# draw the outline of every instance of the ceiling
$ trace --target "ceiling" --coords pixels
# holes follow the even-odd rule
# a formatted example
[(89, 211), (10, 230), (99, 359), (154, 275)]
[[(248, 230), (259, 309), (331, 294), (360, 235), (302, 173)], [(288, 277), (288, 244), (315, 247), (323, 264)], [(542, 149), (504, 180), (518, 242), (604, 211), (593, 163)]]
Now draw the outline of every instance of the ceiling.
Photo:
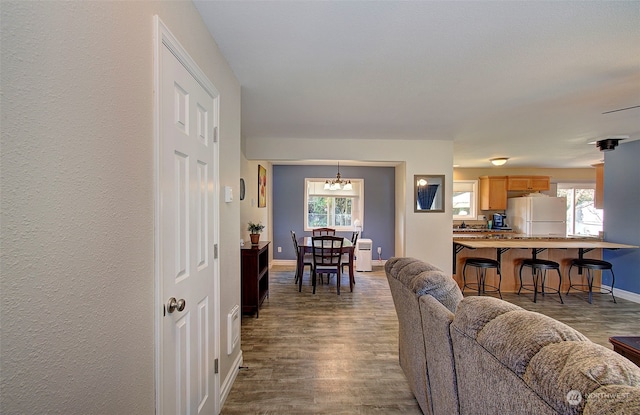
[(509, 156), (508, 167), (586, 167), (604, 158), (592, 142), (606, 137), (629, 136), (622, 144), (640, 138), (640, 107), (603, 114), (618, 109), (640, 106), (640, 1), (498, 1), (194, 1), (197, 8), (242, 87), (242, 136), (256, 139), (277, 137), (303, 139), (345, 138), (379, 140), (450, 140), (454, 142), (454, 164), (460, 167), (487, 167), (489, 157)]

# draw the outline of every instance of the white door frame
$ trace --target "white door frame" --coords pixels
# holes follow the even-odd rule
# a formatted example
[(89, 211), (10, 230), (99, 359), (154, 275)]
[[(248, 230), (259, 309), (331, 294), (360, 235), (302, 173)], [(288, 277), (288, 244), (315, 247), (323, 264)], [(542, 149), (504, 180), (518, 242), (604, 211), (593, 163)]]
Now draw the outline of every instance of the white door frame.
[[(219, 93), (213, 84), (156, 14), (154, 20), (154, 185), (154, 244), (155, 322), (155, 392), (157, 414), (164, 414), (162, 391), (162, 320), (164, 312), (165, 295), (162, 291), (161, 270), (162, 261), (160, 246), (162, 239), (160, 221), (160, 156), (162, 148), (160, 133), (160, 98), (159, 94), (161, 77), (160, 54), (163, 47), (167, 47), (190, 73), (211, 96), (219, 103)], [(219, 258), (215, 255), (213, 261), (213, 265), (215, 273), (214, 286), (214, 318), (212, 323), (214, 356), (217, 361), (220, 357), (220, 269)], [(214, 247), (219, 247), (219, 192), (214, 190), (213, 205)], [(213, 377), (214, 381), (213, 391), (216, 413), (220, 413), (220, 373), (215, 373)], [(213, 178), (215, 189), (219, 189), (219, 153), (215, 150)], [(214, 126), (219, 126), (219, 108), (214, 114)], [(218, 142), (218, 132), (214, 131), (214, 140)]]

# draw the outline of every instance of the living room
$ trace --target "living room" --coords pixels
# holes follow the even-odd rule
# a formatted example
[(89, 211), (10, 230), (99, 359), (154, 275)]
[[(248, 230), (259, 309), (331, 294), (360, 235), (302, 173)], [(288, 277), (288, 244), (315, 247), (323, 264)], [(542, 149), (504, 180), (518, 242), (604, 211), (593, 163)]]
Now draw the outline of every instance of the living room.
[[(250, 119), (245, 92), (251, 92), (252, 83), (241, 80), (193, 2), (1, 2), (2, 94), (1, 212), (2, 326), (1, 384), (3, 413), (158, 413), (161, 405), (160, 321), (170, 316), (163, 311), (173, 294), (159, 290), (157, 218), (157, 123), (154, 50), (159, 47), (157, 17), (215, 86), (220, 98), (216, 189), (220, 189), (216, 237), (217, 292), (213, 296), (215, 342), (210, 350), (212, 399), (220, 406), (232, 387), (241, 360), (242, 344), (228, 352), (229, 312), (240, 303), (240, 238), (247, 239), (246, 222), (262, 219), (271, 239), (273, 196), (268, 194), (266, 208), (250, 207), (251, 195), (257, 195), (257, 165), (266, 166), (268, 179), (273, 177), (273, 166), (292, 161), (329, 164), (333, 178), (337, 162), (392, 163), (395, 173), (393, 252), (385, 247), (383, 255), (415, 256), (436, 263), (448, 272), (451, 267), (451, 220), (449, 203), (443, 213), (415, 213), (410, 202), (414, 174), (444, 174), (449, 195), (458, 158), (469, 160), (462, 136), (469, 126), (444, 134), (440, 122), (459, 112), (457, 102), (434, 101), (441, 111), (430, 113), (424, 105), (413, 107), (414, 126), (438, 130), (426, 137), (406, 134), (404, 122), (391, 129), (355, 118), (339, 137), (296, 140), (310, 125), (302, 125), (272, 139), (255, 138), (243, 124)], [(610, 2), (619, 12), (590, 15), (592, 19), (576, 19), (569, 6), (560, 17), (592, 27), (567, 38), (581, 38), (604, 26), (611, 36), (622, 32), (619, 45), (603, 55), (602, 73), (624, 78), (629, 83), (604, 83), (616, 91), (625, 90), (630, 105), (616, 106), (619, 101), (606, 93), (589, 115), (637, 104), (637, 10), (633, 2)], [(635, 239), (640, 231), (636, 212), (639, 149), (637, 127), (617, 149), (605, 154), (606, 238)], [(500, 114), (519, 115), (508, 111), (523, 95), (492, 109), (486, 100), (500, 84), (508, 91), (512, 86), (509, 76), (476, 86), (460, 83), (476, 107)], [(367, 112), (398, 121), (398, 102), (383, 95), (361, 103)], [(565, 154), (565, 164), (586, 156), (598, 162), (603, 155), (586, 142), (598, 133), (589, 131), (577, 140), (581, 152)], [(633, 276), (640, 261), (637, 256), (613, 252), (609, 255), (621, 273)], [(550, 154), (575, 140), (555, 136), (552, 142), (530, 141), (530, 150), (540, 147)], [(480, 67), (466, 67), (467, 74), (494, 73), (507, 62), (487, 58)], [(373, 90), (400, 75), (377, 83), (347, 72), (345, 79)], [(544, 91), (551, 100), (569, 85), (537, 86), (528, 77), (523, 83)], [(505, 146), (489, 145), (495, 134), (481, 137), (485, 144), (476, 145), (491, 153), (505, 152)], [(635, 110), (616, 112), (606, 133), (614, 134), (615, 126)], [(499, 135), (510, 142), (531, 128), (519, 127)], [(241, 177), (246, 178), (248, 198), (242, 204), (238, 197)], [(367, 125), (377, 132), (377, 137), (353, 137)], [(334, 89), (329, 89), (329, 108), (342, 98)], [(224, 203), (223, 187), (232, 188), (235, 200)], [(611, 68), (616, 62), (630, 62), (631, 72)], [(477, 27), (475, 22), (466, 18), (452, 27)], [(446, 93), (454, 84), (426, 84)], [(556, 118), (568, 124), (572, 118), (562, 110)], [(428, 95), (410, 86), (407, 95)], [(324, 115), (298, 100), (296, 106)], [(496, 154), (485, 154), (476, 161), (485, 163)], [(525, 127), (548, 124), (536, 118)], [(575, 11), (600, 4), (589, 1)], [(412, 51), (423, 39), (418, 39), (408, 44)], [(428, 78), (428, 64), (418, 72)], [(575, 73), (572, 65), (558, 71)], [(552, 47), (556, 41), (547, 38), (543, 43)], [(576, 100), (589, 107), (592, 99)], [(320, 22), (333, 22), (315, 13)], [(366, 222), (365, 233), (376, 225)], [(336, 125), (325, 118), (320, 125)], [(369, 50), (377, 54), (381, 43)], [(569, 98), (565, 109), (575, 107)], [(305, 88), (295, 91), (305, 97)], [(525, 144), (521, 158), (529, 152)]]

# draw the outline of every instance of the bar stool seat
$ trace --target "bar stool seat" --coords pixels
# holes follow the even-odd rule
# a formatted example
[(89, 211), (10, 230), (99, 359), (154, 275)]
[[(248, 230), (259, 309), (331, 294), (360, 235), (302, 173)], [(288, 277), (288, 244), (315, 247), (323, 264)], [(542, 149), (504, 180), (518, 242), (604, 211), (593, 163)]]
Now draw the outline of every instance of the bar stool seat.
[[(569, 271), (569, 287), (566, 294), (567, 296), (571, 288), (583, 292), (588, 292), (588, 302), (592, 304), (593, 283), (594, 275), (593, 271), (600, 270), (602, 272), (605, 270), (609, 270), (612, 276), (612, 281), (610, 290), (599, 286), (594, 287), (599, 289), (601, 293), (608, 294), (609, 292), (612, 296), (614, 303), (617, 303), (613, 291), (615, 280), (615, 276), (612, 268), (612, 264), (604, 260), (590, 259), (573, 259)], [(572, 284), (571, 279), (571, 271), (574, 266), (578, 267), (580, 269), (585, 268), (586, 270), (587, 284)], [(587, 290), (583, 289), (588, 286)]]
[[(500, 290), (501, 280), (501, 276), (500, 263), (497, 261), (489, 258), (475, 257), (466, 258), (462, 273), (464, 282), (462, 292), (466, 287), (477, 291), (478, 295), (485, 293), (497, 293), (502, 298)], [(486, 285), (486, 270), (495, 268), (499, 278), (498, 282), (498, 286)], [(476, 283), (467, 283), (466, 274), (466, 270), (467, 266), (476, 268)], [(485, 290), (488, 286), (491, 290)]]
[[(559, 263), (553, 261), (534, 258), (529, 259), (524, 259), (521, 264), (519, 272), (520, 282), (520, 287), (517, 294), (519, 295), (522, 289), (535, 292), (533, 302), (537, 302), (538, 283), (541, 282), (540, 286), (543, 297), (545, 293), (545, 285), (546, 275), (548, 270), (556, 270), (559, 278), (558, 289), (551, 292), (558, 294), (562, 304), (564, 303), (561, 294), (562, 275), (561, 275)], [(532, 274), (533, 284), (523, 284), (522, 275), (522, 271), (524, 267), (530, 267), (532, 270)], [(532, 286), (534, 288), (527, 288)]]

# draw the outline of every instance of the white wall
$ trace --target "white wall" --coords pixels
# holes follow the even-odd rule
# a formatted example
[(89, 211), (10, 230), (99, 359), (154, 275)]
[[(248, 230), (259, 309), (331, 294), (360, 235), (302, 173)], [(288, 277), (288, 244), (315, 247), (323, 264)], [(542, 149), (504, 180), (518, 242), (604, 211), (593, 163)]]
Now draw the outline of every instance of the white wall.
[[(300, 140), (290, 139), (245, 139), (243, 141), (244, 156), (250, 160), (347, 160), (377, 162), (397, 162), (396, 173), (396, 255), (412, 256), (433, 263), (447, 272), (452, 272), (452, 203), (451, 199), (453, 166), (453, 142), (436, 140), (390, 140), (366, 141), (351, 139)], [(445, 213), (414, 213), (413, 204), (413, 177), (417, 174), (445, 174)]]
[[(2, 79), (0, 240), (1, 264), (1, 403), (3, 413), (120, 413), (151, 414), (155, 412), (154, 365), (154, 306), (153, 15), (158, 14), (221, 93), (220, 184), (238, 186), (240, 155), (240, 87), (191, 2), (71, 2), (1, 2)], [(227, 377), (240, 350), (226, 356), (226, 312), (239, 301), (239, 202), (221, 205), (220, 249), (221, 293), (221, 381)]]

